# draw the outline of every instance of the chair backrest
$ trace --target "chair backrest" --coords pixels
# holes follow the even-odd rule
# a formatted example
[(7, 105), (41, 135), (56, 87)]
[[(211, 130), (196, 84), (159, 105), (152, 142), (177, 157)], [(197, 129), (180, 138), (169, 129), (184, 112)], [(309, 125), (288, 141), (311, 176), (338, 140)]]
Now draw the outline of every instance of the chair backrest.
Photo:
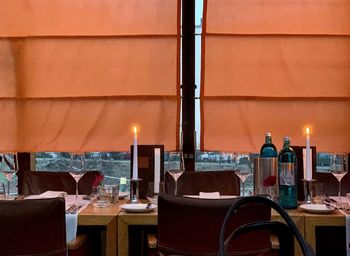
[[(295, 224), (288, 214), (283, 208), (273, 201), (267, 198), (256, 196), (239, 198), (228, 210), (223, 222), (220, 233), (218, 256), (230, 255), (230, 250), (226, 248), (230, 241), (234, 241), (235, 235), (239, 235), (243, 234), (247, 231), (256, 231), (256, 237), (259, 236), (258, 232), (266, 229), (273, 230), (279, 236), (280, 246), (281, 246), (279, 255), (294, 255), (291, 244), (293, 240), (292, 237), (294, 236), (299, 245), (304, 256), (314, 256), (313, 250), (306, 240), (305, 241)], [(236, 218), (236, 212), (242, 208), (252, 204), (253, 202), (275, 210), (282, 218), (286, 224), (281, 224), (277, 222), (257, 221), (252, 221), (233, 229), (230, 226), (232, 219)]]
[[(200, 193), (198, 192), (220, 192), (221, 195), (240, 195), (240, 181), (236, 174), (235, 174), (233, 170), (226, 170), (224, 171), (198, 171), (192, 172), (188, 171), (183, 173), (178, 180), (178, 195), (195, 195)], [(166, 191), (169, 195), (174, 193), (174, 180), (168, 173), (165, 179), (166, 187)]]
[[(39, 171), (28, 171), (24, 173), (22, 190), (21, 194), (27, 195), (31, 195), (40, 194), (44, 192), (49, 190), (58, 191), (65, 191), (69, 194), (75, 194), (75, 189), (76, 183), (72, 176), (67, 172), (61, 172)], [(87, 171), (81, 179), (78, 184), (79, 188), (79, 194), (91, 194), (92, 185), (95, 178), (101, 173), (98, 171)]]
[(63, 198), (54, 198), (52, 199), (22, 200), (10, 201), (0, 201), (0, 225), (1, 229), (0, 236), (0, 255), (32, 255), (39, 256), (43, 255), (58, 256), (66, 256), (66, 240), (65, 217), (65, 203)]
[[(220, 229), (226, 214), (230, 207), (238, 199), (205, 199), (189, 198), (163, 194), (158, 197), (158, 251), (159, 255), (217, 255), (219, 244)], [(253, 238), (248, 233), (236, 239), (230, 246), (229, 251), (235, 253), (244, 251), (251, 253), (248, 255), (269, 255), (270, 251), (270, 237), (269, 232), (261, 231), (258, 236)], [(269, 220), (271, 216), (271, 212), (269, 207), (260, 206), (259, 204), (252, 204), (240, 209), (235, 215), (230, 224), (230, 228), (234, 229), (239, 226), (247, 222), (261, 220)], [(250, 246), (247, 251), (247, 244)]]

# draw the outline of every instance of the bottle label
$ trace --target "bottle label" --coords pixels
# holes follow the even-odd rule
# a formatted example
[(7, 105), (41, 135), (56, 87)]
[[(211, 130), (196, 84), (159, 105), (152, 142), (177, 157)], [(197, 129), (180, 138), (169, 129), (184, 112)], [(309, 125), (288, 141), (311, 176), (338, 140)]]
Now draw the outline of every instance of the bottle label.
[(280, 180), (280, 185), (294, 186), (295, 184), (294, 165), (294, 163), (280, 163), (280, 174), (279, 172)]

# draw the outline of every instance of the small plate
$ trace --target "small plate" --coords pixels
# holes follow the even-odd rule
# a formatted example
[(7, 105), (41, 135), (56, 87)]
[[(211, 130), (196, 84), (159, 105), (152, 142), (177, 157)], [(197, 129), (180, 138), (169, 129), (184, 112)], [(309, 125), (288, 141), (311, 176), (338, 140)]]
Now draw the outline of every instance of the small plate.
[(123, 199), (127, 197), (128, 195), (129, 197), (129, 193), (127, 192), (119, 192), (119, 199)]
[(153, 204), (148, 208), (146, 208), (147, 206), (147, 204), (123, 204), (125, 205), (121, 205), (121, 208), (126, 211), (128, 212), (137, 213), (141, 213), (148, 212), (152, 211), (157, 208), (157, 206)]
[(300, 208), (301, 209), (307, 212), (314, 213), (330, 213), (334, 211), (335, 209), (334, 207), (328, 206), (324, 204), (303, 204), (299, 206)]

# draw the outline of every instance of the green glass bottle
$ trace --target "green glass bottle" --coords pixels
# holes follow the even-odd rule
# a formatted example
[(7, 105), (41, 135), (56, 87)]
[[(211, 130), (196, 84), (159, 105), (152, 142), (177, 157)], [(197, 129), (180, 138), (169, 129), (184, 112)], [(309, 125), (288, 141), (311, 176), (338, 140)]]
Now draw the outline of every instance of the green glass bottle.
[(277, 150), (275, 146), (272, 142), (272, 137), (270, 132), (267, 132), (265, 135), (265, 142), (262, 146), (260, 152), (260, 157), (268, 158), (277, 157)]
[(278, 157), (279, 177), (279, 189), (280, 197), (279, 201), (281, 206), (286, 209), (293, 209), (297, 208), (297, 197), (296, 176), (297, 178), (296, 172), (296, 168), (297, 162), (296, 155), (290, 145), (291, 142), (290, 137), (284, 137), (284, 142), (283, 149), (279, 153)]

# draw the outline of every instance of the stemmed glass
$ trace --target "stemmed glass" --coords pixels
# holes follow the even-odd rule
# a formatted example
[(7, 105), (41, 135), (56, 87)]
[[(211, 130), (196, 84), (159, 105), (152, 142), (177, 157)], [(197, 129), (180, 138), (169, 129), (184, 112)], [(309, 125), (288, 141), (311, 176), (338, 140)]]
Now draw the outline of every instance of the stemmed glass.
[(252, 175), (252, 169), (250, 155), (248, 154), (236, 153), (233, 157), (234, 171), (237, 176), (238, 176), (242, 183), (242, 191), (243, 189), (242, 196), (246, 195), (245, 194), (245, 182), (247, 178), (251, 175)]
[(76, 201), (78, 198), (78, 183), (79, 181), (85, 173), (86, 171), (85, 158), (85, 154), (83, 153), (72, 153), (71, 156), (70, 164), (69, 168), (69, 172), (72, 176), (74, 179), (76, 183)]
[(169, 152), (168, 160), (166, 168), (166, 171), (173, 177), (174, 181), (174, 187), (175, 185), (174, 191), (174, 195), (177, 195), (177, 181), (182, 174), (185, 170), (183, 154), (182, 152)]
[(343, 177), (347, 174), (347, 154), (345, 153), (336, 153), (331, 155), (330, 170), (333, 175), (335, 176), (338, 181), (339, 185), (338, 191), (339, 203), (341, 203), (341, 181)]
[(18, 162), (17, 153), (11, 152), (10, 153), (6, 152), (8, 153), (3, 153), (1, 156), (1, 166), (0, 170), (7, 180), (7, 193), (4, 191), (6, 198), (9, 199), (10, 197), (10, 184), (13, 177), (16, 173), (18, 170)]

